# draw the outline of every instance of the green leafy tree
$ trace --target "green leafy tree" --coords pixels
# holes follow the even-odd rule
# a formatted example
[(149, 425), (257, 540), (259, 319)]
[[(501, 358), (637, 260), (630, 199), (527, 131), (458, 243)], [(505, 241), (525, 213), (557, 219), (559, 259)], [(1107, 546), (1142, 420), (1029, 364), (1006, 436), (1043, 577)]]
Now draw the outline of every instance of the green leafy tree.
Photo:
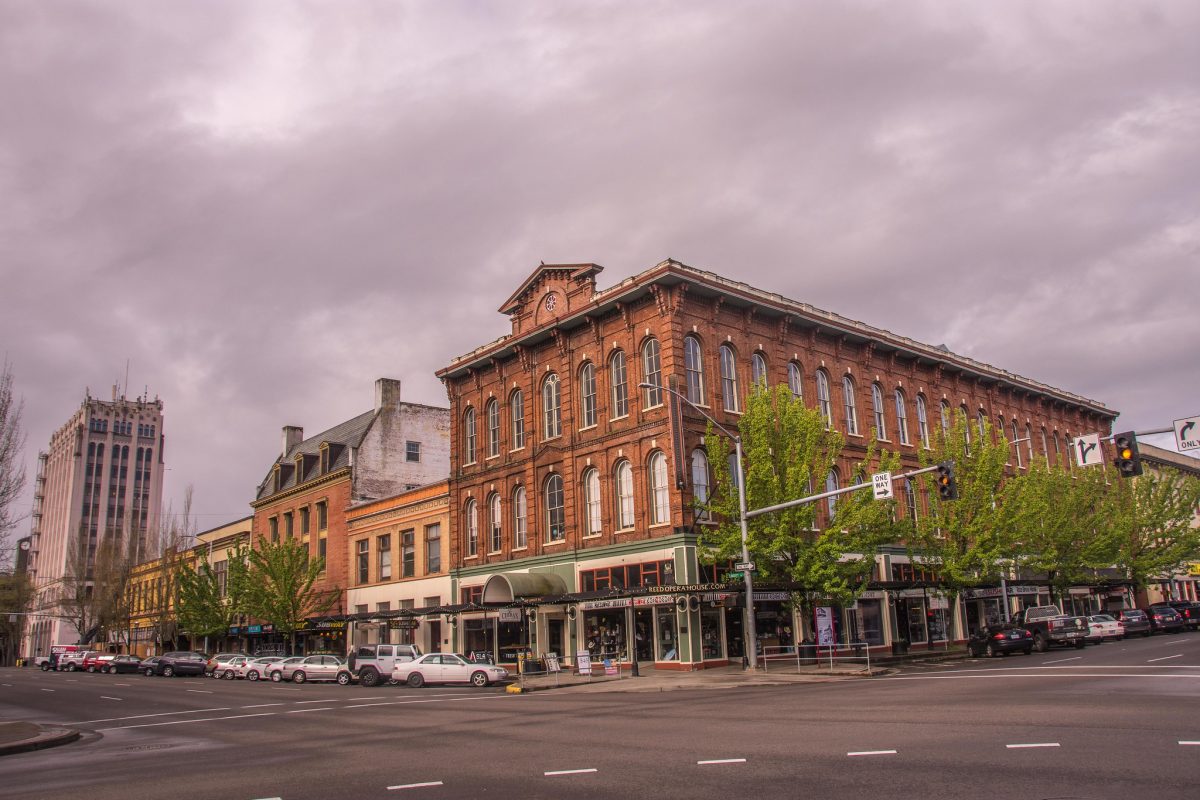
[(1200, 506), (1200, 478), (1169, 468), (1147, 470), (1143, 475), (1134, 479), (1114, 479), (1112, 486), (1112, 517), (1113, 535), (1116, 543), (1114, 561), (1134, 587), (1141, 590), (1154, 578), (1168, 575), (1184, 566), (1187, 561), (1200, 557), (1200, 528), (1195, 527), (1197, 510)]
[(308, 548), (298, 541), (289, 538), (274, 543), (259, 538), (258, 547), (248, 553), (249, 568), (247, 598), (247, 607), (250, 615), (273, 623), (277, 631), (287, 636), (290, 649), (294, 650), (294, 633), (306, 619), (327, 611), (339, 601), (340, 589), (319, 589), (316, 584), (325, 567), (324, 558), (310, 560)]
[(249, 566), (247, 549), (240, 545), (227, 553), (224, 572), (220, 572), (211, 564), (207, 553), (202, 553), (197, 564), (183, 566), (179, 576), (179, 596), (177, 614), (181, 627), (191, 635), (205, 637), (205, 649), (208, 638), (224, 633), (241, 615), (247, 613), (249, 589)]

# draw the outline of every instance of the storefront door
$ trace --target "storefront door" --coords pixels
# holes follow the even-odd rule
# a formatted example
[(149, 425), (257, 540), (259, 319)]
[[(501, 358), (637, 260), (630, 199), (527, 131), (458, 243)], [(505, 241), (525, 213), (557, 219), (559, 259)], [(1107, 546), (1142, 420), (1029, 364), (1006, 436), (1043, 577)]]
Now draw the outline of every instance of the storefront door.
[(547, 620), (547, 652), (557, 653), (561, 657), (565, 656), (567, 652), (564, 638), (565, 630), (564, 620), (560, 618), (551, 618)]
[(654, 637), (653, 610), (644, 608), (635, 610), (635, 628), (636, 656), (639, 661), (654, 661)]

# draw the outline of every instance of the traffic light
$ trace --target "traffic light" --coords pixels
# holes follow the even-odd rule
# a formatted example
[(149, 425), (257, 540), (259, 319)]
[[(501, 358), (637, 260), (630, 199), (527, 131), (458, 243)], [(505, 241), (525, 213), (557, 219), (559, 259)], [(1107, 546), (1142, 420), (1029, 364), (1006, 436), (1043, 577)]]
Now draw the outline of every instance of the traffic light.
[(937, 477), (938, 492), (940, 500), (955, 500), (959, 498), (954, 472), (954, 462), (944, 462), (937, 465), (936, 473)]
[(1135, 432), (1131, 431), (1113, 435), (1113, 441), (1116, 451), (1116, 457), (1113, 462), (1121, 477), (1133, 477), (1143, 474), (1140, 456)]

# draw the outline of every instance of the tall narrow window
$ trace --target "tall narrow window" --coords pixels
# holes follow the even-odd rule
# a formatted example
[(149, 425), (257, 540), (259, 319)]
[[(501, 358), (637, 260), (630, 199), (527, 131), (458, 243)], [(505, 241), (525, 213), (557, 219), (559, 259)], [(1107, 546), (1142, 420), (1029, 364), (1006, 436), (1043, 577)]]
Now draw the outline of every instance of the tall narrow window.
[(904, 488), (904, 492), (906, 511), (906, 515), (915, 527), (918, 516), (917, 504), (915, 492), (913, 484), (910, 479), (905, 479)]
[(849, 375), (843, 377), (844, 422), (847, 435), (857, 435), (858, 431), (856, 405), (855, 390), (854, 383)]
[(524, 408), (522, 391), (518, 389), (512, 392), (510, 399), (511, 433), (511, 446), (513, 450), (524, 448), (525, 444)]
[(872, 397), (872, 407), (874, 424), (877, 438), (881, 440), (888, 440), (884, 408), (884, 404), (881, 387), (877, 383), (873, 383), (871, 387)]
[(381, 535), (377, 539), (378, 580), (383, 581), (390, 580), (392, 576), (392, 568), (391, 535)]
[(619, 529), (631, 529), (634, 525), (634, 507), (632, 467), (628, 460), (622, 460), (618, 465), (615, 471), (615, 475), (617, 506), (617, 521)]
[(652, 524), (662, 524), (670, 521), (670, 514), (667, 460), (660, 450), (651, 456), (649, 464), (652, 519)]
[(565, 539), (565, 521), (562, 477), (555, 472), (546, 480), (544, 494), (544, 502), (547, 525), (548, 542), (561, 541)]
[(981, 408), (977, 415), (978, 432), (979, 432), (980, 441), (983, 442), (986, 436), (987, 420), (987, 415)]
[(944, 438), (948, 434), (950, 427), (950, 405), (946, 400), (942, 400), (940, 404), (940, 424), (942, 433)]
[(644, 403), (647, 408), (661, 405), (663, 401), (660, 346), (657, 339), (650, 338), (642, 346), (642, 372), (644, 382), (651, 385), (644, 391)]
[(501, 509), (501, 503), (499, 493), (493, 493), (489, 500), (489, 553), (496, 553), (500, 552), (502, 544)]
[(527, 545), (528, 522), (526, 493), (523, 487), (517, 487), (513, 492), (514, 549), (524, 549)]
[(1022, 455), (1022, 443), (1017, 440), (1020, 439), (1018, 424), (1015, 418), (1011, 421), (1012, 437), (1011, 445), (1015, 450), (1018, 468), (1023, 468)]
[(592, 536), (599, 535), (602, 531), (599, 470), (593, 467), (585, 472), (583, 480), (586, 528), (585, 535)]
[(688, 335), (684, 340), (686, 381), (688, 401), (698, 405), (705, 405), (703, 365), (701, 346), (699, 340), (694, 336)]
[(1031, 425), (1027, 423), (1025, 427), (1025, 445), (1029, 464), (1032, 466), (1034, 456), (1033, 433)]
[(472, 557), (478, 555), (478, 511), (476, 501), (472, 499), (467, 502), (465, 511), (466, 533), (466, 545), (465, 549), (468, 557)]
[(691, 472), (694, 503), (696, 507), (696, 517), (700, 520), (709, 520), (711, 516), (704, 506), (708, 501), (710, 492), (709, 466), (705, 451), (696, 448), (691, 455)]
[(1060, 439), (1056, 430), (1052, 434), (1052, 439), (1055, 446), (1055, 465), (1062, 466), (1062, 451), (1060, 445)]
[(1048, 448), (1047, 434), (1045, 429), (1043, 426), (1040, 431), (1041, 441), (1043, 452), (1046, 462), (1048, 468), (1050, 465), (1050, 458)]
[(906, 403), (904, 393), (898, 389), (895, 392), (895, 404), (897, 419), (897, 426), (899, 442), (904, 445), (910, 444), (907, 423)]
[(356, 555), (357, 561), (357, 584), (367, 584), (370, 580), (369, 571), (369, 549), (370, 543), (369, 539), (362, 539), (357, 542), (357, 551)]
[[(826, 492), (837, 491), (840, 487), (840, 479), (836, 466), (830, 470), (827, 476), (825, 488)], [(830, 496), (826, 501), (829, 517), (831, 524), (836, 512), (837, 496)]]
[(415, 577), (415, 542), (414, 544), (415, 532), (412, 528), (400, 532), (401, 555), (402, 559), (401, 564), (403, 577)]
[(925, 449), (929, 449), (931, 445), (929, 428), (927, 417), (927, 407), (924, 395), (918, 394), (916, 400), (916, 405), (919, 437), (922, 445)]
[(612, 396), (612, 408), (611, 415), (614, 420), (628, 415), (628, 381), (626, 359), (624, 353), (618, 350), (613, 355), (610, 360), (609, 366)]
[(426, 574), (433, 574), (441, 571), (441, 527), (439, 522), (425, 526)]
[(802, 371), (800, 365), (794, 361), (788, 363), (788, 385), (791, 392), (796, 399), (803, 399), (803, 388)]
[(759, 352), (754, 352), (751, 357), (751, 370), (752, 384), (751, 389), (763, 389), (767, 387), (768, 383), (768, 378), (767, 363), (764, 355)]
[(500, 419), (499, 404), (497, 400), (493, 398), (488, 403), (486, 407), (488, 457), (494, 457), (499, 455), (500, 451)]
[(589, 362), (583, 365), (579, 374), (581, 428), (589, 428), (597, 425), (597, 407), (596, 392), (595, 369), (593, 364)]
[(719, 353), (723, 407), (726, 411), (739, 412), (739, 401), (737, 381), (736, 360), (733, 348), (726, 344), (722, 344), (719, 349)]
[(816, 374), (818, 406), (819, 412), (824, 420), (826, 429), (832, 428), (832, 406), (829, 380), (827, 374), (823, 369), (819, 369)]
[(561, 401), (559, 377), (552, 372), (544, 381), (542, 390), (543, 408), (543, 439), (555, 438), (561, 435)]
[(464, 416), (463, 430), (464, 434), (464, 463), (469, 464), (475, 463), (476, 459), (476, 417), (474, 408), (469, 407)]
[(968, 412), (966, 406), (962, 405), (959, 409), (964, 427), (965, 449), (966, 454), (970, 455), (971, 451), (970, 447), (972, 442), (971, 427)]

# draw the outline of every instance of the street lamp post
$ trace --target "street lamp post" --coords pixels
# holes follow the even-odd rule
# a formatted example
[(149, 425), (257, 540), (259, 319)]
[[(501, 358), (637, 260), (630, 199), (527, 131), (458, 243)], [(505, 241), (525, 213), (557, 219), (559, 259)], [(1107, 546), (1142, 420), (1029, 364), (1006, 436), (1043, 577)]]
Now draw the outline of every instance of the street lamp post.
[[(731, 432), (685, 396), (674, 389), (656, 384), (641, 382), (638, 387), (664, 391), (690, 406), (713, 425), (717, 429), (733, 440), (735, 447), (742, 559), (743, 563), (749, 563), (747, 505), (744, 482), (743, 454), (741, 436)], [(743, 614), (744, 644), (747, 659), (751, 669), (757, 669), (757, 640), (754, 607), (752, 571), (746, 568), (743, 572), (745, 592), (745, 605)]]

